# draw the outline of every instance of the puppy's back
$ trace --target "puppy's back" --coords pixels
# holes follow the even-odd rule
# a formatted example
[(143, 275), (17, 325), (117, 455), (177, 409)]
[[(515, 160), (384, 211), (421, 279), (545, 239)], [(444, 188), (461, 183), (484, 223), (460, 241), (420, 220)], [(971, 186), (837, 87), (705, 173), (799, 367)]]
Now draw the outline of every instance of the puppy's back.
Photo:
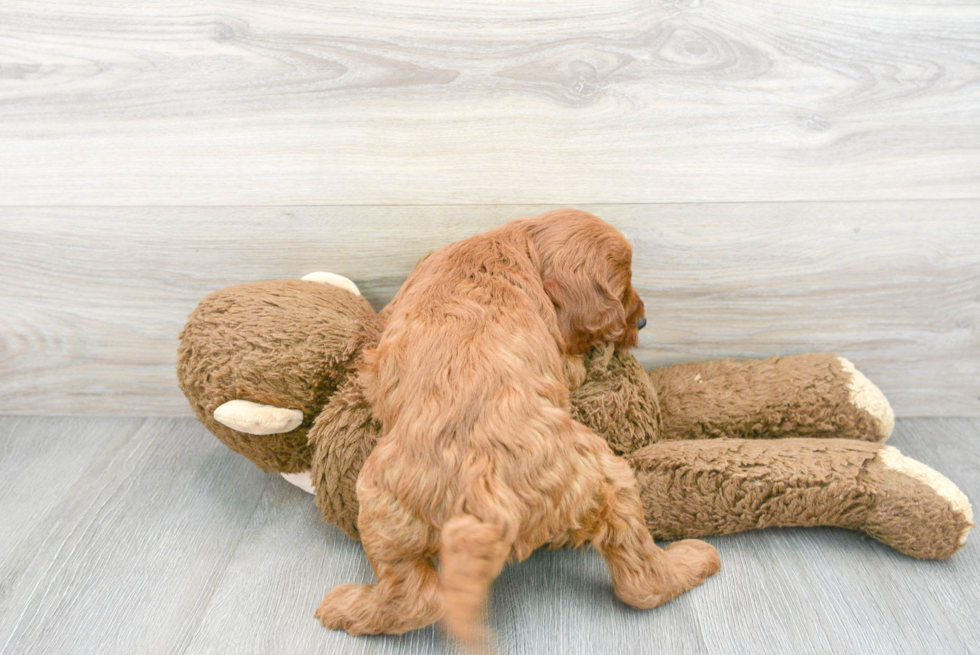
[(474, 421), (476, 409), (489, 403), (504, 402), (519, 389), (539, 394), (560, 407), (567, 403), (567, 389), (558, 382), (561, 378), (561, 353), (541, 311), (552, 306), (525, 252), (509, 240), (509, 233), (503, 228), (444, 247), (430, 255), (418, 265), (387, 309), (388, 323), (376, 350), (368, 354), (365, 381), (367, 392), (386, 431), (391, 429), (402, 415), (427, 418), (434, 428), (439, 422), (457, 428)]

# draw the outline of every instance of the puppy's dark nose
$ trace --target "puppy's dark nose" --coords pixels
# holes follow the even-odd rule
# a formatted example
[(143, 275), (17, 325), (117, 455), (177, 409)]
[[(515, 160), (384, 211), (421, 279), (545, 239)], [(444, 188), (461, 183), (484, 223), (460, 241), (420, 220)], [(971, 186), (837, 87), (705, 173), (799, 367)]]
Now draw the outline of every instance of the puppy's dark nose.
[(646, 325), (647, 321), (645, 317), (640, 317), (637, 323), (637, 329), (639, 330), (643, 329)]

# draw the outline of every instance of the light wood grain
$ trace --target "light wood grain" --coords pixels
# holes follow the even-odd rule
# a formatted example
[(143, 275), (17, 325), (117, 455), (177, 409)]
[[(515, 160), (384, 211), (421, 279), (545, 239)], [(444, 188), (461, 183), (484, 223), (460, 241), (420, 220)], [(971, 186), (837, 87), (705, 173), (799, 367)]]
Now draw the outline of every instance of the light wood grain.
[[(887, 393), (899, 415), (980, 415), (980, 5), (974, 2), (696, 0), (438, 3), (431, 0), (332, 3), (291, 0), (142, 3), (6, 0), (0, 4), (0, 414), (188, 415), (172, 372), (177, 332), (202, 296), (223, 286), (329, 270), (352, 277), (377, 308), (390, 299), (421, 254), (512, 218), (567, 204), (593, 210), (620, 227), (636, 245), (636, 280), (651, 317), (637, 354), (647, 366), (687, 360), (826, 350), (847, 355)], [(311, 617), (319, 598), (335, 583), (373, 579), (360, 547), (319, 520), (310, 498), (222, 447), (195, 419), (23, 417), (0, 419), (0, 653), (452, 653), (434, 628), (395, 638), (354, 638), (323, 630)], [(592, 552), (540, 552), (505, 571), (494, 587), (492, 620), (504, 653), (968, 653), (980, 640), (974, 609), (980, 604), (980, 553), (974, 543), (947, 562), (917, 562), (851, 532), (820, 529), (753, 532), (714, 540), (725, 562), (722, 575), (656, 612), (635, 612), (614, 601), (604, 563)], [(979, 419), (899, 420), (892, 443), (951, 477), (974, 501), (980, 496)]]
[[(730, 356), (755, 357), (811, 351), (834, 351), (851, 358), (888, 395), (900, 415), (980, 415), (980, 201), (931, 201), (927, 202), (708, 204), (639, 206), (584, 206), (619, 226), (634, 243), (635, 282), (647, 304), (650, 325), (643, 331), (638, 356), (647, 366)], [(312, 271), (327, 270), (350, 276), (378, 309), (392, 297), (419, 257), (433, 249), (516, 217), (540, 213), (546, 206), (457, 207), (219, 208), (6, 208), (0, 214), (0, 414), (190, 414), (174, 378), (175, 340), (188, 314), (206, 294), (221, 287), (267, 279), (294, 279)]]
[[(322, 629), (312, 615), (324, 594), (335, 585), (348, 582), (371, 583), (375, 578), (360, 546), (333, 527), (322, 523), (307, 495), (283, 481), (268, 488), (188, 648), (186, 654), (237, 653), (431, 653), (456, 652), (433, 627), (400, 636), (358, 638)], [(636, 612), (625, 607), (614, 598), (605, 564), (595, 552), (541, 551), (523, 563), (508, 568), (494, 585), (492, 613), (501, 653), (630, 653), (669, 652), (683, 655), (705, 652), (691, 601), (675, 602), (655, 613)], [(276, 626), (272, 631), (257, 626)]]
[[(67, 417), (55, 419), (30, 417), (0, 421), (0, 514), (4, 526), (0, 533), (0, 561), (7, 560), (24, 540), (29, 539), (38, 524), (53, 511), (57, 515), (66, 494), (71, 493), (88, 468), (129, 439), (143, 423), (143, 419), (120, 419), (104, 422), (82, 421)], [(3, 601), (0, 593), (0, 607)]]
[(769, 2), (756, 0), (632, 2), (441, 3), (431, 0), (337, 3), (292, 0), (141, 3), (5, 0), (0, 18), (0, 205), (193, 205), (559, 203), (977, 198), (980, 185), (980, 4), (955, 0), (930, 2), (842, 0)]
[[(143, 419), (134, 431), (130, 419), (49, 419), (25, 426), (16, 419), (0, 420), (0, 434), (27, 427), (30, 432), (8, 442), (7, 448), (29, 452), (28, 434), (42, 443), (58, 442), (38, 464), (70, 470), (71, 486), (62, 488), (59, 501), (51, 511), (49, 501), (22, 500), (21, 512), (4, 516), (4, 529), (25, 536), (2, 560), (3, 610), (0, 614), (0, 653), (171, 653), (181, 651), (194, 630), (262, 493), (266, 478), (252, 464), (227, 450), (201, 427), (188, 420)], [(22, 456), (0, 460), (0, 478), (20, 475), (21, 496), (45, 479), (25, 479), (18, 467)], [(96, 433), (101, 430), (113, 437), (94, 460), (84, 454), (106, 441)]]
[[(353, 637), (323, 629), (311, 616), (322, 595), (336, 582), (373, 581), (371, 570), (360, 546), (320, 520), (310, 497), (277, 477), (263, 475), (242, 458), (227, 451), (193, 419), (144, 420), (77, 418), (0, 418), (0, 481), (15, 478), (50, 443), (49, 467), (70, 483), (35, 497), (24, 495), (13, 514), (4, 513), (4, 529), (22, 537), (0, 560), (0, 655), (155, 653), (226, 655), (356, 653), (381, 655), (454, 652), (434, 627), (399, 637)], [(649, 613), (633, 610), (615, 600), (604, 561), (593, 551), (540, 551), (521, 564), (509, 566), (493, 586), (491, 611), (501, 653), (545, 655), (572, 653), (587, 655), (669, 653), (721, 655), (969, 653), (980, 639), (975, 613), (980, 600), (980, 550), (973, 541), (946, 562), (923, 562), (906, 557), (855, 532), (827, 528), (754, 531), (710, 540), (722, 555), (723, 571), (704, 585)], [(903, 451), (944, 473), (974, 501), (980, 496), (980, 419), (905, 419), (898, 421), (892, 443)], [(65, 447), (65, 434), (75, 437), (74, 448)]]
[[(252, 518), (191, 640), (185, 653), (356, 653), (393, 652), (424, 653), (442, 651), (442, 641), (434, 627), (397, 638), (354, 639), (343, 633), (324, 630), (313, 615), (321, 599), (333, 586), (342, 582), (371, 581), (373, 574), (359, 543), (349, 539), (340, 530), (321, 521), (312, 497), (281, 479), (273, 478), (267, 486)], [(258, 626), (274, 626), (274, 629), (257, 629)]]

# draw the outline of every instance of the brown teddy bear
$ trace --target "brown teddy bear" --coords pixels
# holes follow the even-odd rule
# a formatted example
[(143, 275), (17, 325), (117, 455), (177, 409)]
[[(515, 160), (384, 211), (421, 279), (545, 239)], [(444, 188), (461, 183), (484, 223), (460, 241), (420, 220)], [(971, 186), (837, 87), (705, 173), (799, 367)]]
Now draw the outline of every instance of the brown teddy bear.
[[(658, 539), (694, 538), (772, 526), (835, 526), (857, 530), (916, 558), (943, 559), (959, 550), (973, 524), (971, 507), (966, 497), (947, 477), (881, 443), (889, 436), (895, 419), (883, 394), (846, 359), (830, 354), (807, 354), (756, 360), (688, 363), (647, 371), (629, 354), (601, 348), (586, 356), (587, 380), (571, 392), (572, 415), (607, 440), (616, 453), (625, 456), (635, 471), (650, 531)], [(381, 433), (357, 380), (357, 364), (363, 349), (375, 346), (385, 321), (385, 312), (376, 313), (349, 279), (330, 273), (316, 273), (299, 280), (261, 282), (224, 289), (207, 296), (194, 311), (181, 335), (177, 367), (179, 384), (203, 424), (225, 444), (267, 471), (274, 471), (313, 493), (324, 518), (357, 539), (356, 478)]]

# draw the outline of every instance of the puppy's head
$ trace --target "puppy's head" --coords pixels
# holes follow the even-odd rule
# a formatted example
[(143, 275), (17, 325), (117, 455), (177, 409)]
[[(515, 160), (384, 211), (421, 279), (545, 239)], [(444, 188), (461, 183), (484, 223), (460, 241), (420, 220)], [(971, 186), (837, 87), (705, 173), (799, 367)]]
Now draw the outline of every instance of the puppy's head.
[(578, 210), (556, 210), (528, 220), (531, 256), (539, 268), (545, 290), (555, 307), (567, 354), (580, 355), (601, 342), (612, 342), (622, 349), (637, 345), (638, 330), (645, 325), (644, 305), (631, 284), (631, 246), (622, 234), (598, 217)]

